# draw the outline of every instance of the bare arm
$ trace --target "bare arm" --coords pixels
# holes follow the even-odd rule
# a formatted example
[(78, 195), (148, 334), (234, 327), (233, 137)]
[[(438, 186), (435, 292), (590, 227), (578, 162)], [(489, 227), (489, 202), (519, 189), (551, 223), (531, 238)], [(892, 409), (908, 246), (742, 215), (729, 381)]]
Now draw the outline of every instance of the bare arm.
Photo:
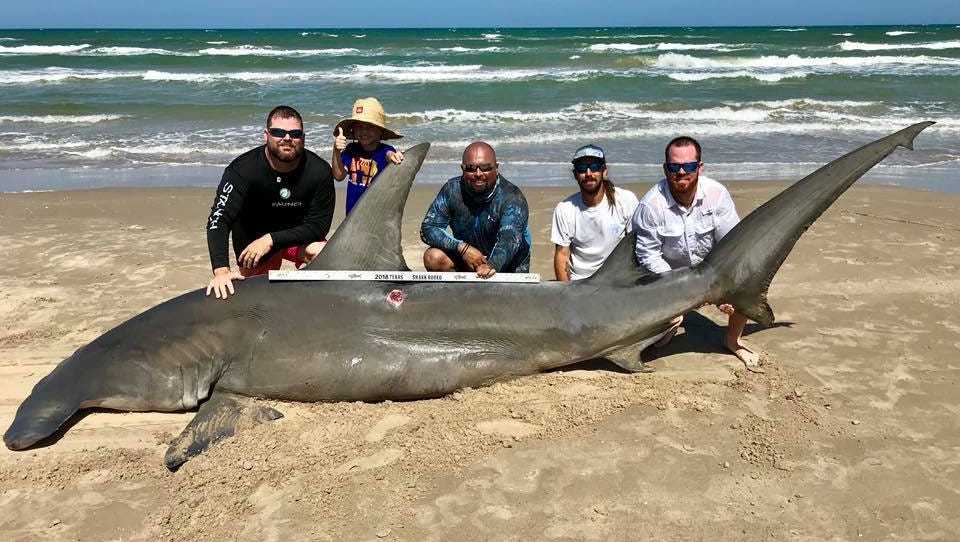
[(334, 142), (331, 159), (332, 176), (338, 181), (342, 181), (346, 177), (347, 173), (346, 168), (342, 160), (342, 153), (347, 144), (342, 128), (339, 128)]
[(570, 281), (568, 266), (570, 255), (570, 250), (569, 246), (555, 245), (554, 262), (554, 269), (557, 281)]

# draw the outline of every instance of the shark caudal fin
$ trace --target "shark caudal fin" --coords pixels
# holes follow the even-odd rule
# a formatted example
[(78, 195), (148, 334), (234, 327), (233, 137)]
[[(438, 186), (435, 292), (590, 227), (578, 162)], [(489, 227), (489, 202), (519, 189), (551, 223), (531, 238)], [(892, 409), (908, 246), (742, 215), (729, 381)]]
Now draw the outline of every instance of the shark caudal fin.
[(756, 322), (766, 325), (773, 324), (774, 316), (766, 301), (767, 291), (773, 277), (799, 238), (828, 207), (861, 176), (900, 146), (913, 150), (913, 138), (934, 122), (922, 122), (870, 143), (831, 162), (794, 184), (747, 216), (717, 244), (699, 267), (702, 272), (717, 274), (713, 289), (715, 295), (713, 301), (730, 303), (740, 312)]
[(401, 238), (401, 221), (405, 204), (414, 179), (426, 156), (431, 143), (421, 143), (407, 150), (401, 163), (388, 165), (377, 177), (376, 181), (368, 188), (346, 218), (339, 226), (319, 255), (303, 268), (309, 270), (358, 270), (403, 271), (409, 270), (402, 253)]

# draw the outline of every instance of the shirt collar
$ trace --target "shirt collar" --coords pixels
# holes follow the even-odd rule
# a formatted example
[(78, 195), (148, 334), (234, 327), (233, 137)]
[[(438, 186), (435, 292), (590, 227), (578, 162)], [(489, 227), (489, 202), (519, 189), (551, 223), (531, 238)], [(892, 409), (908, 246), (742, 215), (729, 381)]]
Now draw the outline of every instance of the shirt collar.
[[(667, 179), (663, 178), (660, 183), (662, 192), (665, 198), (668, 208), (676, 207), (681, 208), (680, 204), (674, 198), (669, 188)], [(705, 195), (702, 183), (698, 180), (696, 192), (691, 208), (698, 205), (704, 199)]]

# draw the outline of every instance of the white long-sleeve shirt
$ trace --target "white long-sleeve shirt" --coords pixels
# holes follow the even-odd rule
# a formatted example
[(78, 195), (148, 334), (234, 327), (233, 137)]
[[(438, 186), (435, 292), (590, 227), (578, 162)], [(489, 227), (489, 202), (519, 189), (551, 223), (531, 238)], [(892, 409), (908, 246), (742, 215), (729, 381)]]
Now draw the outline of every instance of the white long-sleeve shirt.
[(673, 198), (665, 178), (661, 180), (642, 197), (631, 221), (633, 230), (637, 233), (635, 252), (638, 263), (650, 272), (660, 273), (681, 267), (692, 266), (700, 263), (718, 241), (740, 221), (733, 202), (727, 189), (717, 181), (701, 175), (698, 180), (697, 191), (693, 202), (689, 208), (683, 207)]

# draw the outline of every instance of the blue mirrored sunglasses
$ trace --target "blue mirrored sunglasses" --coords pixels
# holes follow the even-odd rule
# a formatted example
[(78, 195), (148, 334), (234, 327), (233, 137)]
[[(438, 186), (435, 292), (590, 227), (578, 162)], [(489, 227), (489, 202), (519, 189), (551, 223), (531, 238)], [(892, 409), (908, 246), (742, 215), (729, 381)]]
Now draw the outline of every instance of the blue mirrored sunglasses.
[(271, 136), (276, 138), (281, 139), (288, 135), (293, 139), (299, 139), (304, 136), (304, 132), (302, 129), (298, 129), (286, 130), (281, 128), (271, 127), (266, 130)]
[(595, 162), (587, 162), (589, 163), (580, 162), (573, 165), (574, 172), (582, 174), (588, 171), (597, 172), (602, 170), (605, 165), (601, 162)]
[(687, 173), (692, 173), (698, 169), (700, 162), (696, 161), (684, 163), (666, 163), (665, 167), (668, 172), (673, 174), (678, 173), (682, 169)]

